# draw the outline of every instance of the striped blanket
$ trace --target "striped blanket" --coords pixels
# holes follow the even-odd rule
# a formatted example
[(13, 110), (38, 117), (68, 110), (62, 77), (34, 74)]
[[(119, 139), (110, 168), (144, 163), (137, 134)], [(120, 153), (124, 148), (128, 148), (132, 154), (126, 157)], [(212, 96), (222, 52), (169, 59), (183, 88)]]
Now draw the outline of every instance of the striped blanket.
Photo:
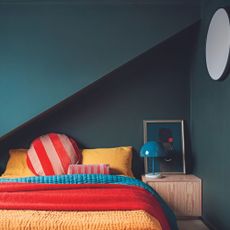
[[(174, 215), (167, 205), (151, 187), (140, 181), (129, 177), (109, 175), (93, 174), (75, 174), (71, 175), (35, 177), (20, 178), (10, 179), (0, 179), (0, 209), (3, 210), (0, 215), (3, 215), (3, 211), (8, 210), (22, 210), (53, 211), (50, 213), (68, 211), (69, 214), (74, 211), (90, 213), (101, 212), (123, 212), (127, 214), (127, 212), (132, 212), (136, 214), (141, 211), (152, 217), (152, 224), (156, 227), (146, 228), (141, 228), (142, 224), (132, 229), (177, 230), (176, 220)], [(112, 227), (114, 223), (112, 221), (110, 227), (107, 222), (105, 229), (118, 229)], [(81, 228), (84, 229), (96, 229), (94, 228)], [(135, 220), (135, 215), (131, 219)], [(145, 218), (139, 219), (143, 221)]]

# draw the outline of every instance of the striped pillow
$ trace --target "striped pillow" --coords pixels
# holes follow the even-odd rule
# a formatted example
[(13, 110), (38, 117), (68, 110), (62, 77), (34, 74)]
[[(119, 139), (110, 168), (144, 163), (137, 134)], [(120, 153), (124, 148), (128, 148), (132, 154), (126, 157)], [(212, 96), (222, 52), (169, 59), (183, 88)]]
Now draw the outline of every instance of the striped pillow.
[(82, 156), (76, 142), (72, 139), (63, 134), (50, 133), (45, 135), (44, 135), (37, 138), (33, 141), (27, 153), (27, 162), (28, 166), (32, 172), (36, 175), (44, 176), (45, 175), (55, 175), (66, 174), (70, 164), (74, 164), (78, 163), (82, 160)]
[(68, 174), (109, 174), (109, 165), (105, 164), (98, 164), (86, 165), (70, 164), (68, 170)]

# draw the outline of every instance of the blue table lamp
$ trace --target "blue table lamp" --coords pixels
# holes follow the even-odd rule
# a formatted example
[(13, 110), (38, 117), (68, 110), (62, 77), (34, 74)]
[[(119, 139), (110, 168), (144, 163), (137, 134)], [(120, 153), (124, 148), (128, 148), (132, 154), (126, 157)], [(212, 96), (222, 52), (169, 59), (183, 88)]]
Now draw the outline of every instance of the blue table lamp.
[(161, 177), (161, 175), (159, 172), (159, 162), (154, 160), (156, 159), (154, 158), (164, 157), (168, 156), (167, 155), (166, 151), (165, 151), (163, 146), (161, 142), (152, 141), (148, 141), (150, 142), (147, 142), (141, 147), (140, 154), (141, 157), (150, 158), (151, 161), (152, 159), (152, 172), (150, 173), (146, 173), (145, 175), (146, 177), (157, 178)]

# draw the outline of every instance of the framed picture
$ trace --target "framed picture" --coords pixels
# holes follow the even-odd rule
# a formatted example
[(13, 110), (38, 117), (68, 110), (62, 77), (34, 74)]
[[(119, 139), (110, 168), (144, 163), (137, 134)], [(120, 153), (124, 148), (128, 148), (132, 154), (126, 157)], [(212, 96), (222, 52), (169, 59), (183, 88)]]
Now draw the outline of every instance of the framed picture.
[[(185, 155), (184, 132), (184, 120), (143, 120), (144, 136), (144, 143), (151, 141), (156, 141), (161, 143), (166, 153), (167, 157), (161, 158), (155, 158), (158, 162), (159, 167), (159, 172), (163, 174), (180, 174), (178, 173), (184, 174), (186, 173), (185, 162)], [(145, 173), (152, 172), (151, 166), (152, 168), (151, 159), (148, 163), (148, 158), (144, 158), (145, 168)]]

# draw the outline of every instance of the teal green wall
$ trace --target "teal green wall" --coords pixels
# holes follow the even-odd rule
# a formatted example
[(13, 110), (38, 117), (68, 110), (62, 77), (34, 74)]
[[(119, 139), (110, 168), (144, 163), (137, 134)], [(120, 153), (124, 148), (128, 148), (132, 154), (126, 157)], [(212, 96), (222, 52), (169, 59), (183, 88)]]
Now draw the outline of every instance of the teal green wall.
[[(22, 4), (0, 4), (0, 102), (1, 106), (0, 119), (0, 137), (25, 122), (120, 66), (125, 65), (77, 96), (54, 111), (43, 116), (9, 136), (0, 143), (1, 158), (0, 167), (2, 172), (7, 161), (9, 148), (28, 147), (30, 142), (39, 135), (52, 131), (67, 133), (75, 138), (85, 147), (107, 147), (121, 145), (133, 145), (135, 149), (133, 167), (135, 175), (139, 176), (143, 171), (143, 163), (137, 153), (143, 141), (142, 123), (143, 119), (184, 119), (190, 122), (190, 132), (186, 134), (192, 149), (191, 154), (188, 146), (187, 155), (192, 156), (193, 173), (201, 177), (203, 182), (203, 217), (214, 229), (229, 230), (230, 226), (228, 211), (230, 207), (228, 175), (230, 158), (228, 143), (230, 124), (229, 120), (230, 114), (230, 75), (226, 80), (219, 82), (212, 81), (208, 75), (205, 65), (204, 49), (206, 32), (211, 15), (217, 7), (230, 6), (230, 1), (216, 1), (204, 1), (202, 9), (202, 17), (198, 43), (196, 49), (192, 46), (196, 43), (197, 27), (191, 28), (162, 43), (166, 39), (179, 32), (199, 18), (198, 6), (182, 4), (126, 4), (122, 3), (96, 4), (57, 4), (50, 3)], [(143, 53), (140, 57), (126, 64), (130, 60)], [(197, 51), (194, 57), (192, 50)]]
[(2, 144), (0, 169), (3, 170), (8, 157), (8, 150), (11, 148), (28, 148), (32, 140), (37, 137), (48, 132), (56, 132), (65, 133), (73, 137), (84, 147), (96, 148), (97, 147), (108, 147), (130, 145), (134, 147), (133, 171), (137, 177), (144, 173), (143, 168), (143, 162), (139, 155), (139, 150), (143, 142), (143, 119), (184, 119), (187, 127), (189, 119), (189, 73), (192, 54), (197, 33), (198, 25), (196, 24), (148, 51), (111, 73), (105, 78), (99, 81), (91, 87), (77, 94), (65, 103), (21, 129), (16, 132), (0, 143)]
[(161, 5), (160, 1), (145, 1), (141, 2), (135, 1), (110, 1), (106, 2), (98, 1), (84, 1), (63, 1), (22, 1), (0, 1), (0, 102), (1, 106), (0, 119), (0, 137), (71, 95), (145, 51), (151, 48), (195, 22), (199, 17), (199, 7), (195, 4), (178, 3), (174, 4), (173, 1), (165, 1)]
[(191, 78), (191, 135), (192, 151), (194, 159), (194, 173), (201, 177), (203, 181), (203, 218), (214, 228), (220, 230), (226, 230), (230, 229), (229, 213), (230, 205), (230, 201), (229, 197), (230, 191), (230, 185), (228, 177), (229, 173), (230, 156), (228, 142), (229, 144), (230, 116), (230, 75), (226, 80), (218, 82), (211, 80), (207, 72), (205, 64), (205, 39), (208, 27), (208, 24), (215, 9), (222, 6), (230, 6), (230, 1), (206, 1), (203, 7), (202, 18), (202, 22), (196, 56), (193, 65), (193, 70)]

